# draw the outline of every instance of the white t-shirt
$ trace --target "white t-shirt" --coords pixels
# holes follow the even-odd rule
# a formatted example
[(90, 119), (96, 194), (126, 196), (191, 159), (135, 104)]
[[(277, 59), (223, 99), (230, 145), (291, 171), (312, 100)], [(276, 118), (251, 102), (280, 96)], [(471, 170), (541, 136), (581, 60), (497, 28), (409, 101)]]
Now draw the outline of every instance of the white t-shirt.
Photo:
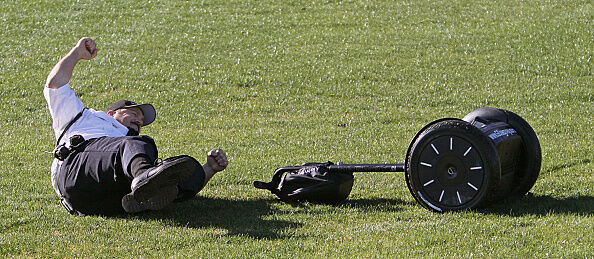
[[(81, 135), (86, 140), (102, 137), (116, 137), (125, 136), (128, 132), (128, 128), (120, 123), (104, 111), (96, 111), (92, 109), (85, 109), (82, 115), (68, 130), (61, 139), (59, 144), (65, 143), (69, 146), (68, 139), (74, 135)], [(48, 105), (49, 110), (53, 121), (52, 125), (54, 130), (56, 141), (64, 129), (77, 114), (85, 108), (68, 83), (57, 89), (53, 89), (44, 87), (43, 93)], [(57, 186), (57, 174), (62, 161), (54, 159), (51, 168), (51, 178), (52, 186), (60, 196)]]

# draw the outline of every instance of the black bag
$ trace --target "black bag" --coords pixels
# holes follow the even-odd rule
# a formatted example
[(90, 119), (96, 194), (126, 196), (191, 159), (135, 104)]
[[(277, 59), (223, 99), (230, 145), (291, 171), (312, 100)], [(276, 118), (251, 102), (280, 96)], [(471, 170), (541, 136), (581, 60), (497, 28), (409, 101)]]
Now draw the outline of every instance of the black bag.
[(326, 163), (308, 163), (301, 166), (295, 166), (279, 168), (275, 172), (272, 181), (268, 183), (257, 181), (253, 182), (256, 188), (269, 190), (279, 199), (286, 202), (308, 201), (314, 203), (335, 204), (344, 201), (350, 193), (354, 182), (354, 177), (352, 172), (332, 172), (328, 170), (328, 166), (333, 164), (331, 161)]

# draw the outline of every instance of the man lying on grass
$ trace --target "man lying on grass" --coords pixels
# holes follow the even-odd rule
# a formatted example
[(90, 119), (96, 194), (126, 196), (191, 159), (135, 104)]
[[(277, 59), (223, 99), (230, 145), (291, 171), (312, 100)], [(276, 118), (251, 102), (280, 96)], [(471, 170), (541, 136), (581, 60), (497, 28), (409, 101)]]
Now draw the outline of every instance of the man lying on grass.
[(120, 100), (108, 106), (105, 112), (85, 108), (82, 102), (71, 89), (69, 83), (75, 66), (80, 59), (91, 60), (98, 54), (95, 42), (89, 38), (82, 38), (70, 52), (55, 65), (48, 76), (43, 92), (53, 121), (53, 127), (57, 141), (54, 160), (51, 169), (51, 181), (65, 208), (74, 215), (109, 215), (127, 212), (136, 213), (148, 210), (159, 210), (173, 202), (191, 198), (204, 187), (214, 174), (225, 169), (228, 164), (226, 154), (220, 148), (207, 152), (207, 163), (202, 167), (194, 158), (185, 155), (169, 158), (157, 163), (158, 154), (155, 142), (150, 137), (139, 134), (143, 126), (147, 126), (155, 120), (156, 112), (152, 104), (139, 104), (126, 100)]

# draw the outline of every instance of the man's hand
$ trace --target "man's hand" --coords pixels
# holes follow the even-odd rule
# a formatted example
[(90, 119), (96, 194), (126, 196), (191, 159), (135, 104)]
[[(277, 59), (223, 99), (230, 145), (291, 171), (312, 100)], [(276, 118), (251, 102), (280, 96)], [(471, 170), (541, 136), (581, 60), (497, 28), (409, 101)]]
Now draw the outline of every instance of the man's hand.
[(94, 58), (97, 54), (97, 50), (95, 42), (90, 38), (81, 38), (73, 49), (72, 51), (77, 53), (77, 56), (81, 59), (89, 60)]
[(223, 150), (219, 149), (214, 149), (216, 150), (212, 150), (207, 153), (207, 165), (213, 170), (213, 174), (214, 173), (224, 170), (227, 167), (228, 163), (227, 155), (226, 154)]
[(74, 68), (79, 60), (83, 59), (88, 60), (92, 59), (97, 56), (97, 50), (95, 42), (89, 38), (81, 38), (76, 45), (71, 51), (56, 64), (50, 72), (47, 78), (46, 83), (46, 87), (56, 89), (64, 85), (70, 81)]
[(204, 185), (206, 185), (215, 174), (223, 170), (227, 167), (228, 163), (227, 155), (223, 150), (219, 149), (215, 149), (207, 152), (207, 162), (203, 166), (204, 171), (205, 175)]

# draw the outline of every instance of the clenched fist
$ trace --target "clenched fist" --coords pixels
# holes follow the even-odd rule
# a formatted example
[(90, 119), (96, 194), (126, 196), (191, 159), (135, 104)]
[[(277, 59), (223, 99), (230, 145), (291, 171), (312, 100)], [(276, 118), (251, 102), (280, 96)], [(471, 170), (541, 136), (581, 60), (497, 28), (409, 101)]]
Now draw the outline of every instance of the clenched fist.
[(57, 63), (50, 72), (47, 78), (46, 83), (46, 88), (56, 89), (61, 87), (68, 83), (71, 79), (74, 68), (78, 62), (82, 59), (88, 60), (92, 59), (97, 56), (97, 50), (95, 42), (91, 39), (86, 37), (80, 39), (76, 45), (72, 48), (70, 52)]
[(223, 170), (227, 167), (228, 163), (228, 160), (226, 154), (223, 150), (219, 149), (214, 149), (216, 150), (212, 150), (207, 153), (207, 164), (211, 167), (214, 172), (215, 173)]
[(81, 59), (89, 60), (94, 58), (97, 54), (97, 52), (96, 43), (90, 38), (88, 38), (84, 37), (86, 38), (81, 38), (73, 49), (72, 51), (77, 53), (77, 56)]

